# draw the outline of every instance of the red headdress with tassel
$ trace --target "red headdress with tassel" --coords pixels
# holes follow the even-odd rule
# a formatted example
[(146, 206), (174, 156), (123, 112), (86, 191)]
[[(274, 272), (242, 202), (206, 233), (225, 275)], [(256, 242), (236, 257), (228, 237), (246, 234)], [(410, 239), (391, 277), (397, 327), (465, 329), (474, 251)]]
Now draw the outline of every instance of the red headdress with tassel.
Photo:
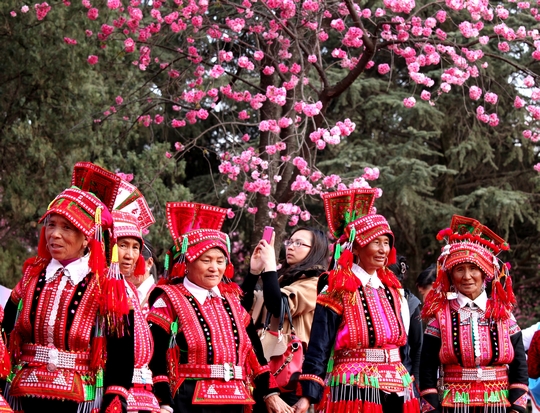
[[(364, 247), (379, 236), (385, 235), (389, 237), (391, 245), (391, 251), (387, 265), (395, 263), (394, 236), (387, 221), (383, 216), (375, 214), (373, 205), (376, 197), (379, 192), (378, 188), (355, 188), (322, 194), (325, 207), (325, 211), (330, 232), (338, 240), (335, 244), (334, 253), (335, 267), (329, 274), (329, 291), (338, 290), (355, 291), (360, 284), (359, 279), (352, 273), (353, 255), (352, 251), (353, 244), (357, 243), (360, 247)], [(379, 277), (384, 284), (398, 288), (400, 283), (392, 272), (384, 269), (378, 272)]]
[[(111, 333), (121, 336), (124, 334), (124, 330), (127, 315), (129, 314), (129, 303), (124, 280), (119, 270), (117, 246), (113, 245), (111, 252), (111, 261), (107, 273), (102, 282), (102, 291), (100, 299), (100, 312), (106, 319), (105, 328)], [(81, 187), (98, 195), (102, 199), (108, 210), (112, 211), (118, 204), (118, 198), (123, 181), (120, 177), (113, 173), (90, 162), (80, 162), (75, 165), (72, 180), (72, 184)], [(111, 224), (108, 228), (114, 233), (112, 214), (111, 217)], [(129, 221), (129, 216), (125, 215), (125, 220)], [(136, 232), (140, 238), (140, 230)], [(125, 229), (125, 235), (129, 231)]]
[[(144, 241), (142, 232), (155, 223), (155, 219), (147, 202), (141, 192), (133, 185), (122, 179), (120, 186), (114, 205), (114, 209), (112, 213), (114, 221), (113, 237), (117, 240), (124, 237), (130, 237), (139, 240), (141, 248), (141, 252), (144, 245)], [(146, 267), (143, 255), (141, 253), (138, 258), (134, 272), (134, 277), (141, 277), (145, 275), (146, 271)]]
[(447, 241), (438, 260), (438, 275), (432, 289), (428, 295), (422, 311), (422, 317), (427, 318), (434, 316), (447, 302), (452, 285), (451, 278), (451, 269), (460, 263), (471, 263), (477, 265), (485, 276), (486, 282), (492, 282), (492, 293), (488, 300), (486, 316), (498, 320), (510, 317), (515, 300), (507, 265), (499, 262), (497, 255), (502, 251), (508, 250), (509, 246), (505, 240), (475, 219), (462, 216), (453, 215), (450, 227), (440, 231), (436, 239)]
[[(82, 162), (75, 165), (72, 177), (72, 187), (65, 190), (56, 197), (40, 220), (41, 223), (50, 214), (59, 214), (67, 219), (89, 239), (90, 260), (89, 265), (91, 271), (99, 277), (103, 277), (106, 266), (102, 230), (111, 228), (113, 221), (110, 212), (113, 206), (115, 198), (118, 192), (120, 181), (114, 174), (108, 171), (101, 172), (102, 168), (87, 162)], [(43, 254), (47, 247), (41, 243), (46, 243), (45, 237), (41, 236), (37, 254)]]
[(204, 204), (188, 202), (170, 202), (166, 204), (167, 225), (175, 243), (166, 255), (166, 268), (170, 262), (173, 266), (168, 279), (184, 276), (186, 262), (193, 262), (207, 251), (213, 248), (220, 248), (226, 256), (228, 262), (223, 281), (220, 285), (220, 291), (230, 290), (237, 292), (238, 288), (231, 280), (234, 274), (234, 268), (230, 261), (230, 241), (228, 235), (220, 230), (226, 217), (227, 209)]

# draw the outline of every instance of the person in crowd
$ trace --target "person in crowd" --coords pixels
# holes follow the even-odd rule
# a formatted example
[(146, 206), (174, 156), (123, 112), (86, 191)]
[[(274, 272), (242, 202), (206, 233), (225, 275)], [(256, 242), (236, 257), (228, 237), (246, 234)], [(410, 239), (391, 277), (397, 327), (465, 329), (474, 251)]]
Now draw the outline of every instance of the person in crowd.
[[(127, 392), (128, 412), (137, 412), (142, 411), (160, 413), (160, 408), (156, 398), (152, 392), (152, 373), (148, 366), (152, 356), (153, 343), (149, 327), (146, 321), (146, 316), (139, 302), (138, 290), (129, 280), (137, 281), (143, 278), (146, 272), (146, 262), (142, 254), (145, 244), (142, 235), (142, 230), (146, 229), (155, 222), (153, 215), (149, 212), (138, 217), (128, 211), (112, 210), (113, 222), (113, 238), (116, 242), (112, 249), (117, 249), (118, 259), (118, 269), (126, 281), (126, 289), (134, 314), (133, 327), (135, 336), (134, 371), (131, 385)], [(138, 201), (145, 203), (141, 200), (142, 196), (139, 191), (135, 191)], [(129, 196), (130, 202), (136, 202), (135, 195)], [(127, 210), (138, 210), (138, 208), (127, 207)]]
[[(167, 203), (166, 210), (168, 225), (175, 244), (166, 256), (165, 267), (165, 283), (156, 286), (150, 297), (151, 310), (148, 317), (155, 345), (154, 355), (150, 367), (155, 377), (155, 393), (160, 403), (162, 412), (191, 413), (226, 413), (243, 412), (245, 406), (255, 403), (248, 385), (248, 376), (261, 393), (270, 412), (294, 412), (280, 399), (275, 383), (269, 372), (255, 328), (247, 311), (241, 306), (239, 296), (241, 291), (238, 286), (230, 281), (234, 274), (234, 268), (230, 262), (229, 237), (220, 230), (226, 215), (226, 209), (200, 204), (185, 202)], [(169, 262), (173, 265), (169, 275)]]
[(149, 313), (148, 298), (155, 285), (155, 281), (157, 277), (156, 265), (154, 250), (150, 242), (146, 239), (140, 238), (140, 241), (134, 243), (134, 237), (130, 241), (128, 237), (118, 244), (119, 250), (120, 265), (122, 266), (122, 260), (131, 269), (127, 275), (123, 273), (127, 281), (133, 284), (136, 289), (138, 300), (145, 316)]
[[(10, 355), (7, 349), (3, 339), (3, 335), (0, 335), (0, 380), (5, 381), (8, 377), (10, 373), (11, 367)], [(13, 411), (10, 406), (0, 393), (0, 413), (12, 413)], [(4, 317), (4, 311), (2, 306), (0, 304), (0, 324)]]
[(437, 269), (436, 264), (432, 264), (422, 271), (418, 276), (416, 282), (416, 286), (421, 297), (422, 302), (424, 302), (427, 295), (431, 289), (436, 278), (437, 273)]
[[(527, 367), (521, 332), (512, 314), (514, 298), (507, 266), (496, 257), (500, 252), (509, 248), (504, 240), (478, 221), (470, 218), (454, 215), (450, 227), (439, 232), (437, 239), (448, 241), (438, 260), (438, 274), (432, 289), (428, 295), (421, 315), (428, 320), (421, 357), (420, 380), (423, 412), (440, 412), (493, 413), (498, 412), (525, 413), (527, 398)], [(486, 284), (491, 282), (490, 295), (486, 292)]]
[[(301, 227), (292, 232), (291, 237), (284, 242), (285, 250), (285, 260), (280, 269), (276, 270), (277, 266), (273, 240), (269, 243), (263, 239), (256, 246), (250, 260), (250, 272), (242, 285), (243, 295), (243, 304), (247, 310), (251, 310), (255, 287), (260, 276), (262, 278), (264, 303), (267, 311), (272, 314), (270, 331), (277, 332), (279, 320), (282, 310), (282, 296), (287, 296), (295, 333), (307, 347), (309, 340), (317, 296), (317, 283), (319, 275), (327, 269), (328, 239), (322, 231), (314, 228)], [(279, 342), (276, 335), (265, 334), (262, 340), (263, 347), (266, 359), (283, 354), (290, 338), (291, 329), (286, 316), (282, 332), (285, 339)], [(295, 391), (282, 391), (281, 398), (291, 406), (295, 404), (298, 399)]]
[(540, 331), (540, 321), (522, 330), (522, 336), (524, 348), (528, 355), (527, 363), (528, 365), (529, 387), (529, 395), (531, 402), (531, 413), (540, 413)]
[(307, 411), (311, 403), (318, 403), (318, 410), (330, 413), (345, 412), (379, 412), (390, 413), (415, 411), (419, 409), (418, 401), (414, 396), (411, 376), (401, 361), (399, 348), (406, 344), (407, 335), (402, 321), (401, 302), (399, 294), (400, 282), (386, 266), (395, 262), (394, 236), (386, 219), (382, 216), (373, 213), (373, 204), (378, 190), (374, 188), (355, 188), (322, 195), (330, 232), (338, 239), (334, 248), (335, 268), (328, 274), (328, 284), (318, 297), (309, 345), (300, 378), (302, 396), (295, 406), (296, 412), (303, 413)]
[(13, 291), (5, 309), (5, 316), (2, 326), (9, 339), (9, 349), (14, 360), (13, 376), (5, 393), (14, 410), (21, 410), (26, 413), (39, 412), (83, 412), (88, 411), (127, 412), (127, 390), (130, 386), (134, 372), (134, 313), (130, 307), (123, 280), (114, 279), (106, 267), (102, 229), (112, 229), (113, 222), (110, 211), (113, 207), (114, 196), (121, 180), (116, 175), (84, 161), (75, 165), (71, 188), (65, 190), (52, 201), (40, 221), (44, 224), (41, 230), (37, 256), (29, 259), (24, 264), (22, 278)]
[[(406, 313), (403, 310), (408, 310), (410, 317), (404, 316), (403, 321), (407, 335), (407, 344), (401, 348), (401, 355), (403, 363), (411, 375), (415, 380), (415, 390), (417, 389), (419, 377), (419, 371), (421, 350), (422, 346), (423, 330), (420, 314), (421, 301), (407, 288), (403, 288), (402, 292), (402, 313)], [(387, 266), (396, 276), (403, 286), (409, 268), (405, 256), (397, 256), (397, 263)]]

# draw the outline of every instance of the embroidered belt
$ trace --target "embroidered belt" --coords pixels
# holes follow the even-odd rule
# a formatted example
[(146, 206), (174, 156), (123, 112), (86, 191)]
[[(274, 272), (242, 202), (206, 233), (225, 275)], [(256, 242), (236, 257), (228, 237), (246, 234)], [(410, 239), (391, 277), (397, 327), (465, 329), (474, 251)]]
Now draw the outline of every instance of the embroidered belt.
[(184, 378), (207, 378), (222, 379), (226, 382), (233, 379), (245, 380), (244, 369), (240, 366), (236, 366), (232, 364), (203, 365), (189, 364), (182, 364), (178, 366), (178, 376)]
[(22, 349), (21, 361), (25, 362), (31, 365), (36, 365), (43, 364), (47, 365), (47, 370), (51, 371), (51, 372), (61, 368), (82, 372), (89, 371), (90, 359), (90, 352), (74, 352), (58, 349), (54, 347), (50, 347), (33, 344), (23, 344)]
[(147, 366), (143, 366), (145, 367), (138, 368), (134, 368), (133, 378), (132, 379), (132, 383), (136, 384), (149, 385), (153, 385), (152, 373)]
[(358, 362), (385, 363), (400, 362), (401, 360), (399, 348), (388, 349), (368, 348), (366, 349), (354, 349), (340, 350), (336, 351), (334, 357), (335, 363)]
[(448, 383), (453, 383), (467, 381), (495, 381), (508, 380), (507, 366), (486, 366), (478, 368), (464, 368), (458, 365), (443, 365), (444, 377), (444, 381)]

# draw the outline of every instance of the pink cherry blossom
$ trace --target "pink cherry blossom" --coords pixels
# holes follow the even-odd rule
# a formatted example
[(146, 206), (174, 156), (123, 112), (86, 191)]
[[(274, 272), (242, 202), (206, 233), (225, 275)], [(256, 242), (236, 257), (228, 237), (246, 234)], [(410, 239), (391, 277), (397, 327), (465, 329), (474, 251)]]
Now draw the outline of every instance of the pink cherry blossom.
[(374, 168), (366, 167), (364, 169), (364, 174), (361, 176), (366, 180), (375, 180), (379, 178), (379, 176), (380, 172), (378, 168)]
[(12, 17), (16, 17), (17, 15), (18, 14), (14, 11), (11, 11), (10, 14)]
[(529, 75), (523, 80), (524, 85), (528, 87), (530, 87), (534, 86), (535, 82), (533, 77)]
[(99, 14), (99, 10), (96, 8), (90, 8), (87, 14), (87, 17), (91, 20), (95, 20), (98, 18)]
[(471, 86), (469, 90), (469, 97), (473, 100), (477, 100), (481, 97), (482, 93), (482, 91), (479, 87), (475, 86)]
[(408, 97), (403, 100), (403, 103), (405, 107), (410, 108), (414, 107), (416, 103), (416, 99), (413, 97)]
[(23, 13), (27, 13), (29, 11), (29, 7), (26, 5), (25, 5), (21, 7), (21, 12)]
[(74, 39), (68, 37), (64, 37), (64, 42), (69, 45), (77, 45), (77, 41), (78, 40)]
[(517, 96), (516, 97), (514, 101), (514, 107), (518, 109), (523, 108), (525, 106), (525, 102), (521, 97)]
[(423, 90), (420, 96), (422, 100), (429, 101), (431, 98), (431, 93), (425, 90)]
[(98, 56), (94, 55), (90, 55), (87, 60), (90, 65), (96, 65), (98, 62)]
[(258, 51), (254, 52), (254, 60), (259, 61), (261, 61), (264, 57), (264, 53), (261, 51)]
[(165, 156), (170, 159), (171, 157), (172, 159), (172, 154), (169, 152), (165, 152)]
[(120, 8), (122, 5), (120, 0), (108, 0), (107, 3), (108, 8), (112, 10), (114, 10)]
[(492, 104), (496, 104), (498, 99), (498, 95), (494, 93), (490, 92), (487, 92), (484, 97), (485, 101)]
[(296, 226), (298, 223), (299, 218), (298, 215), (292, 215), (288, 223), (289, 226)]
[(186, 125), (186, 121), (185, 120), (181, 120), (173, 119), (171, 123), (171, 125), (173, 128), (177, 128), (184, 127)]
[(39, 20), (43, 20), (47, 15), (50, 12), (51, 8), (48, 3), (44, 2), (40, 4), (35, 4), (34, 7), (36, 11), (37, 19)]
[(175, 147), (176, 151), (183, 151), (185, 149), (184, 145), (179, 142), (175, 142)]
[(389, 71), (390, 73), (390, 67), (388, 64), (384, 63), (385, 64), (380, 64), (377, 69), (379, 74), (383, 75), (388, 73)]

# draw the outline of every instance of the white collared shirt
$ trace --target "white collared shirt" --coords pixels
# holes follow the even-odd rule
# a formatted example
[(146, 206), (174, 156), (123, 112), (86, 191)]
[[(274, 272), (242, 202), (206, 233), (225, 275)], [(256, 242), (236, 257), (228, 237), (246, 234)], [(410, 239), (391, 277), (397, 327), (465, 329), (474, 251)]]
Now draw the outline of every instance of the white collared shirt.
[(380, 288), (385, 286), (383, 284), (377, 275), (376, 271), (372, 274), (367, 273), (363, 268), (358, 265), (353, 263), (352, 267), (352, 271), (358, 279), (359, 278), (363, 285), (365, 286), (369, 284), (374, 288)]
[(210, 290), (205, 289), (191, 282), (186, 276), (184, 279), (184, 285), (187, 290), (191, 293), (200, 304), (204, 304), (205, 300), (209, 297), (209, 295), (218, 297), (223, 298), (217, 285)]
[(145, 280), (137, 287), (137, 290), (138, 298), (141, 305), (147, 296), (149, 292), (155, 284), (154, 279), (151, 275)]
[(59, 269), (64, 269), (64, 275), (68, 277), (72, 285), (77, 285), (90, 271), (88, 263), (89, 263), (89, 254), (88, 254), (70, 263), (65, 267), (56, 259), (52, 259), (46, 268), (45, 281), (48, 282), (53, 280), (56, 274)]
[(474, 300), (472, 300), (461, 293), (459, 291), (457, 294), (457, 301), (461, 309), (462, 308), (466, 306), (471, 302), (475, 304), (481, 311), (485, 312), (487, 307), (487, 301), (488, 299), (487, 294), (485, 291), (481, 291), (483, 292)]

